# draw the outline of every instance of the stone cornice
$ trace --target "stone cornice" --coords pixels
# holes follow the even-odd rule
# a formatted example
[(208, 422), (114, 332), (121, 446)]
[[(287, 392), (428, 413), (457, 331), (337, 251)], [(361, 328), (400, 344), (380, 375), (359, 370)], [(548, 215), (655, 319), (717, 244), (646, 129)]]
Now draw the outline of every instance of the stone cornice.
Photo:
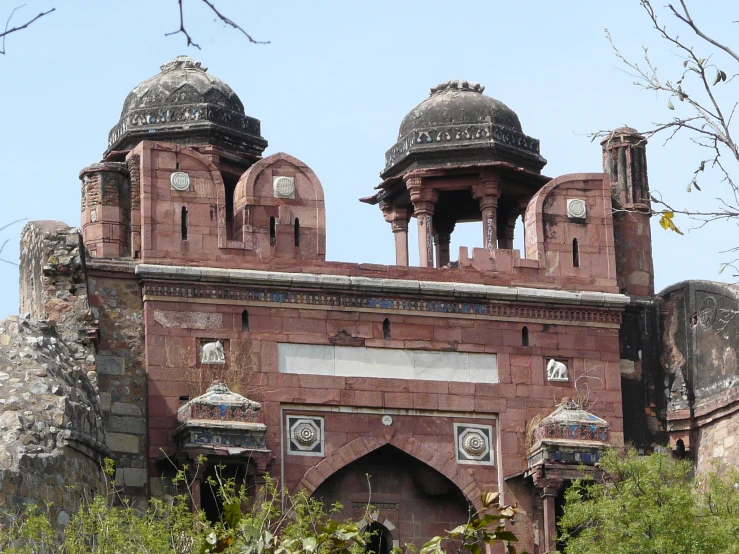
[(570, 291), (521, 287), (511, 287), (463, 283), (374, 278), (368, 277), (252, 270), (205, 268), (148, 264), (139, 264), (134, 271), (140, 280), (165, 280), (200, 283), (227, 283), (236, 285), (284, 287), (339, 292), (353, 291), (377, 294), (434, 296), (461, 300), (482, 299), (493, 301), (509, 301), (611, 308), (622, 308), (630, 303), (629, 296), (620, 294), (584, 291)]

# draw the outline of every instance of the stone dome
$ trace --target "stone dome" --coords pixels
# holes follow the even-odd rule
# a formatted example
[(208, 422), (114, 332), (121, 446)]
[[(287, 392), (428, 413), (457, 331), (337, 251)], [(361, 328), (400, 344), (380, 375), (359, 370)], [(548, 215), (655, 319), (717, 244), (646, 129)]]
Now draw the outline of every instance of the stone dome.
[(478, 124), (491, 123), (523, 132), (519, 119), (516, 113), (498, 100), (483, 94), (485, 87), (477, 83), (460, 80), (453, 80), (441, 84), (431, 89), (430, 96), (410, 111), (401, 122), (398, 140), (415, 129), (433, 128), (443, 126), (466, 124)]
[(259, 156), (267, 144), (260, 134), (260, 121), (246, 115), (242, 102), (233, 90), (225, 83), (207, 72), (207, 67), (186, 56), (180, 56), (162, 65), (160, 73), (144, 81), (133, 89), (125, 99), (119, 123), (109, 132), (108, 151), (129, 149), (145, 138), (189, 145), (196, 144), (211, 144), (246, 154)]
[(385, 170), (380, 174), (385, 179), (413, 169), (492, 162), (505, 162), (537, 172), (547, 163), (539, 153), (539, 141), (524, 134), (517, 114), (502, 102), (483, 94), (485, 87), (474, 82), (462, 80), (451, 80), (431, 88), (429, 97), (412, 109), (401, 122), (397, 142), (386, 154)]

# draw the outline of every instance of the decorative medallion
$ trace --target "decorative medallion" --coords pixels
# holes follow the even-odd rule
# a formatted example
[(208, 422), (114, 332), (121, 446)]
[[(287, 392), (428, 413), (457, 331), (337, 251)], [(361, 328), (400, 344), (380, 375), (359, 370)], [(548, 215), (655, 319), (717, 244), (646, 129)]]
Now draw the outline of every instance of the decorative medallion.
[(584, 199), (567, 199), (567, 217), (570, 219), (585, 219), (586, 215), (586, 204)]
[(170, 177), (171, 189), (182, 192), (190, 190), (190, 178), (188, 174), (183, 172), (173, 172)]
[(91, 222), (96, 222), (98, 218), (97, 215), (97, 211), (93, 209), (90, 214), (90, 218)]
[(384, 426), (388, 426), (392, 425), (393, 421), (392, 417), (388, 415), (386, 415), (382, 417), (382, 422)]
[(494, 460), (493, 451), (491, 447), (493, 443), (493, 433), (491, 425), (466, 424), (454, 423), (456, 462), (462, 464), (471, 464), (494, 465)]
[(273, 179), (273, 190), (275, 198), (295, 198), (295, 181), (294, 177), (274, 176)]
[(323, 418), (314, 417), (287, 416), (288, 440), (288, 454), (311, 456), (324, 456), (324, 449), (323, 432), (324, 422)]
[(712, 325), (716, 315), (717, 305), (715, 298), (712, 296), (707, 296), (702, 302), (699, 309), (699, 321), (704, 328), (710, 328)]
[(462, 447), (465, 452), (471, 456), (479, 456), (485, 452), (488, 447), (486, 438), (479, 430), (467, 430), (462, 441)]

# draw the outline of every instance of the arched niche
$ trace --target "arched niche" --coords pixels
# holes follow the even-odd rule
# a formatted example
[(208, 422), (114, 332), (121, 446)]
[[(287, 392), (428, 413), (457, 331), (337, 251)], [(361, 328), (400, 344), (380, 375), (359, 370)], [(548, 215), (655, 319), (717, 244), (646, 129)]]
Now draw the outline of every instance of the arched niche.
[(321, 499), (326, 507), (338, 502), (343, 506), (342, 511), (334, 516), (335, 519), (351, 518), (361, 523), (366, 529), (380, 533), (373, 544), (382, 550), (384, 544), (388, 552), (374, 551), (378, 554), (388, 554), (391, 547), (413, 541), (419, 546), (431, 538), (467, 521), (472, 507), (466, 497), (455, 483), (435, 469), (390, 444), (385, 444), (346, 465), (325, 479), (312, 493), (313, 498)]

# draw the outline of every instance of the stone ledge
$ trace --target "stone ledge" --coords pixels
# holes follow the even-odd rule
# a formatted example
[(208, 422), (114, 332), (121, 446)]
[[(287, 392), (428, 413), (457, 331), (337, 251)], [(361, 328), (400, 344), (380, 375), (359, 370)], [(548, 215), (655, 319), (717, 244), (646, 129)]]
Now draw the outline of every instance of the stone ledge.
[(514, 300), (536, 303), (551, 303), (600, 307), (624, 307), (630, 303), (630, 297), (622, 294), (581, 291), (568, 291), (542, 288), (508, 287), (450, 282), (441, 282), (345, 276), (253, 270), (242, 270), (160, 265), (156, 264), (141, 264), (136, 267), (135, 274), (141, 279), (153, 279), (207, 282), (228, 282), (233, 284), (252, 285), (276, 285), (288, 287), (317, 288), (324, 290), (352, 290), (376, 293), (380, 291), (460, 298), (485, 298), (489, 300), (506, 301)]

